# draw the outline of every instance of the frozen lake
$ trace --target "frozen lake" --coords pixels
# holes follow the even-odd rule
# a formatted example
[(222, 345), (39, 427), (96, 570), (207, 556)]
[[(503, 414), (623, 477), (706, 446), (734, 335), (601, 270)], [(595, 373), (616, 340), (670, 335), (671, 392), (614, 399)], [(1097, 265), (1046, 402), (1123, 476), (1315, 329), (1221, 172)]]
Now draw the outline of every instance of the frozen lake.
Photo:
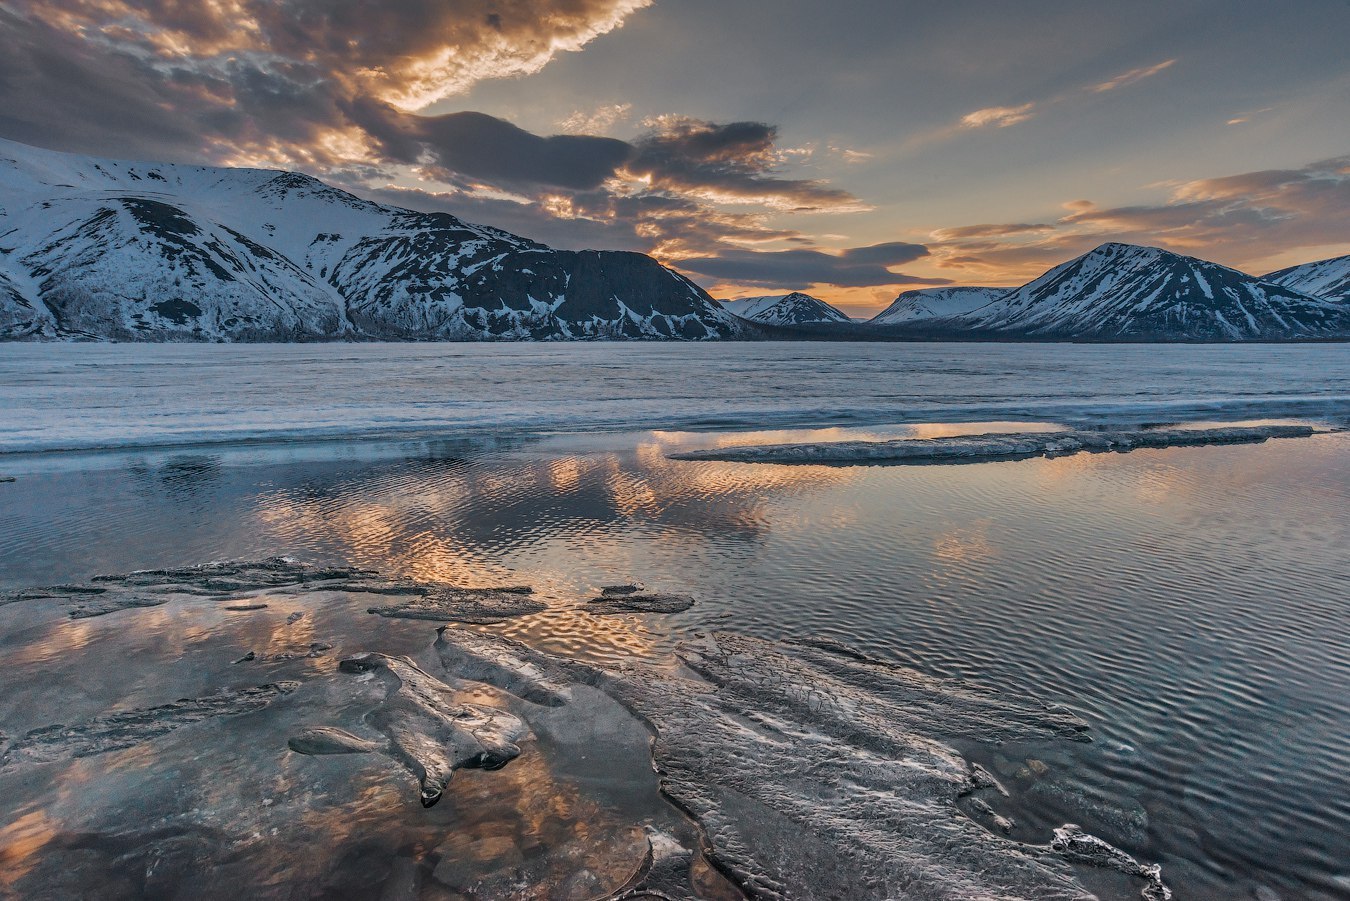
[[(665, 656), (678, 641), (713, 628), (772, 639), (820, 635), (932, 675), (1061, 705), (1091, 725), (1091, 744), (951, 742), (1008, 788), (993, 806), (1016, 822), (1011, 838), (1036, 844), (1070, 821), (1162, 870), (1178, 898), (1339, 898), (1350, 890), (1350, 574), (1350, 433), (1241, 446), (1167, 449), (952, 466), (833, 467), (669, 461), (671, 451), (733, 443), (892, 437), (1072, 425), (1287, 419), (1342, 426), (1350, 422), (1350, 354), (1344, 346), (1168, 347), (753, 344), (705, 346), (611, 345), (208, 347), (0, 346), (0, 448), (0, 473), (17, 479), (0, 487), (0, 590), (81, 582), (97, 574), (288, 554), (313, 562), (376, 568), (390, 576), (467, 585), (531, 584), (546, 609), (483, 628), (596, 665)], [(500, 773), (464, 772), (430, 813), (398, 804), (402, 782), (375, 777), (369, 758), (287, 758), (285, 729), (333, 701), (335, 660), (360, 650), (425, 655), (435, 623), (369, 617), (370, 599), (335, 596), (225, 613), (210, 597), (74, 620), (59, 599), (0, 605), (0, 651), (8, 661), (0, 729), (6, 735), (273, 679), (305, 684), (265, 712), (183, 729), (131, 751), (0, 772), (0, 888), (38, 889), (58, 871), (135, 888), (133, 839), (210, 798), (224, 812), (209, 825), (240, 848), (235, 879), (262, 872), (241, 836), (270, 825), (260, 804), (299, 813), (318, 841), (294, 849), (282, 838), (265, 853), (268, 890), (289, 885), (303, 898), (337, 890), (322, 878), (368, 879), (372, 897), (406, 876), (428, 891), (469, 878), (445, 864), (451, 845), (488, 872), (507, 837), (541, 874), (571, 872), (587, 844), (621, 857), (634, 822), (675, 829), (678, 817), (653, 792), (640, 728), (604, 732), (614, 751), (603, 764), (570, 751), (558, 720), (531, 721), (538, 739)], [(582, 604), (602, 586), (632, 582), (698, 599), (693, 609), (666, 615), (590, 616)], [(206, 796), (169, 784), (218, 760), (226, 761)], [(332, 645), (321, 657), (295, 659), (276, 652), (298, 641)], [(127, 799), (144, 793), (146, 825), (115, 820)], [(165, 863), (160, 890), (187, 890)]]
[(1024, 419), (1082, 423), (1302, 416), (1342, 422), (1350, 415), (1350, 345), (1118, 345), (790, 343), (630, 344), (104, 345), (0, 344), (0, 451), (359, 436), (436, 437), (476, 431), (496, 435), (544, 430), (587, 431), (642, 427), (718, 429)]

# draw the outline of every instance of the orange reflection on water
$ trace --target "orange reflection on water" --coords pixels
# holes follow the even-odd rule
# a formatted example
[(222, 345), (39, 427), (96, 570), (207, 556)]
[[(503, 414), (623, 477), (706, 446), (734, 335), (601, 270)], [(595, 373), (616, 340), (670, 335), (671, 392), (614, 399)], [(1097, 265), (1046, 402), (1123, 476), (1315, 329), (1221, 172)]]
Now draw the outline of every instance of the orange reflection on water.
[(58, 833), (58, 825), (44, 810), (34, 810), (0, 827), (0, 885), (10, 891), (35, 866), (39, 858), (39, 852), (53, 840)]
[(973, 527), (952, 529), (936, 536), (933, 541), (933, 557), (943, 565), (950, 568), (964, 568), (987, 562), (999, 554), (999, 548), (990, 540), (989, 531), (992, 522), (986, 518)]
[[(23, 645), (6, 653), (6, 665), (10, 667), (51, 663), (89, 646), (97, 633), (91, 620), (63, 618), (44, 627), (43, 632)], [(53, 603), (49, 601), (32, 601), (31, 604)]]
[(582, 472), (581, 462), (575, 457), (564, 457), (549, 461), (547, 465), (551, 484), (555, 491), (563, 492), (575, 490), (580, 484)]

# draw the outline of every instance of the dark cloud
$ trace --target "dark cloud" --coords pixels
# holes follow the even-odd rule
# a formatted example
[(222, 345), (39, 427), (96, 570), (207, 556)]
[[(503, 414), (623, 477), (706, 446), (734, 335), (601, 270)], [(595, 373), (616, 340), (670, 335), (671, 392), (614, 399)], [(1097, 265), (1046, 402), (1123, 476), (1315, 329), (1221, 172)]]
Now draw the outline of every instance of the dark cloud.
[(318, 74), (338, 94), (373, 96), (411, 110), (464, 90), (480, 80), (535, 72), (559, 52), (578, 49), (590, 40), (619, 26), (630, 13), (650, 4), (650, 0), (492, 0), (490, 14), (482, 0), (233, 0), (227, 3), (185, 2), (180, 0), (32, 0), (7, 4), (24, 16), (101, 45), (165, 64), (199, 69), (222, 68), (242, 59), (285, 80), (287, 65), (300, 64)]
[[(99, 150), (105, 153), (181, 156), (229, 162), (241, 159), (291, 166), (357, 162), (364, 142), (392, 148), (398, 128), (372, 114), (384, 106), (410, 111), (483, 80), (535, 71), (560, 51), (577, 49), (651, 0), (493, 0), (490, 16), (481, 0), (413, 0), (393, 3), (370, 0), (234, 0), (228, 3), (191, 3), (178, 0), (44, 0), (0, 3), (0, 125), (9, 137), (66, 149)], [(545, 160), (568, 155), (566, 147), (538, 152)], [(442, 138), (454, 140), (456, 123), (426, 123), (450, 131)], [(363, 131), (378, 124), (387, 132), (378, 138)]]
[[(784, 177), (776, 128), (759, 122), (712, 123), (678, 116), (659, 116), (632, 142), (584, 134), (540, 135), (479, 111), (424, 115), (416, 111), (432, 100), (463, 90), (477, 81), (534, 71), (559, 52), (579, 47), (651, 0), (493, 0), (488, 12), (481, 0), (414, 0), (392, 3), (369, 0), (234, 0), (228, 3), (185, 3), (180, 0), (49, 0), (17, 3), (0, 0), (0, 132), (17, 140), (98, 154), (301, 169), (357, 191), (417, 208), (445, 210), (564, 246), (594, 246), (647, 250), (665, 258), (719, 254), (728, 242), (809, 241), (803, 234), (767, 225), (769, 211), (862, 209), (856, 197), (815, 180)], [(381, 189), (412, 167), (432, 191)]]
[(918, 278), (891, 271), (887, 266), (911, 261), (927, 254), (927, 250), (919, 245), (888, 244), (846, 250), (836, 254), (806, 249), (778, 251), (731, 250), (714, 257), (705, 257), (677, 260), (676, 267), (702, 275), (729, 282), (773, 288), (798, 289), (812, 285), (827, 285), (844, 288), (896, 285), (901, 283), (922, 284), (948, 284), (951, 280)]
[(923, 245), (901, 242), (890, 242), (868, 246), (846, 249), (840, 255), (843, 260), (850, 264), (871, 264), (885, 267), (905, 264), (929, 255), (928, 249)]
[(502, 120), (479, 112), (461, 112), (433, 117), (415, 117), (420, 139), (437, 166), (453, 172), (506, 187), (538, 185), (583, 191), (595, 189), (614, 176), (616, 169), (630, 157), (631, 147), (627, 143), (611, 138), (577, 135), (560, 135), (541, 137)]
[(126, 156), (160, 157), (200, 149), (201, 134), (188, 119), (174, 115), (163, 106), (179, 90), (191, 91), (193, 87), (177, 88), (173, 82), (132, 55), (96, 50), (79, 36), (15, 14), (0, 6), (0, 134), (10, 139), (67, 150), (91, 152), (112, 148)]
[(651, 131), (634, 142), (634, 155), (625, 168), (631, 173), (650, 180), (652, 188), (700, 194), (730, 201), (765, 202), (781, 208), (800, 210), (842, 210), (863, 207), (850, 193), (810, 180), (784, 179), (771, 174), (782, 159), (776, 146), (777, 128), (758, 122), (713, 123), (684, 117), (666, 116), (653, 121)]

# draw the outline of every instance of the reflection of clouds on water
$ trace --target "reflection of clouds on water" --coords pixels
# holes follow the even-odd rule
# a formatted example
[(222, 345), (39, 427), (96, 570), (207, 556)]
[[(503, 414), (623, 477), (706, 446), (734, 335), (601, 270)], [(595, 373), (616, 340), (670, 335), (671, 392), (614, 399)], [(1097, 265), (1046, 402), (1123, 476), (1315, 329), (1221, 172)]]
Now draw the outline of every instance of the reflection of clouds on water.
[[(193, 465), (42, 474), (4, 487), (14, 501), (0, 520), (0, 579), (17, 586), (81, 580), (95, 572), (287, 553), (315, 562), (344, 561), (441, 583), (534, 585), (548, 610), (491, 629), (596, 662), (664, 653), (675, 635), (718, 626), (761, 634), (827, 634), (921, 666), (1075, 703), (1102, 726), (1102, 747), (1129, 746), (1131, 757), (1093, 756), (1051, 763), (1150, 811), (1149, 843), (1165, 860), (1210, 861), (1194, 836), (1224, 845), (1242, 878), (1256, 872), (1292, 897), (1335, 869), (1345, 817), (1315, 800), (1346, 787), (1335, 753), (1346, 715), (1341, 669), (1347, 495), (1345, 434), (1248, 446), (1138, 451), (962, 466), (836, 467), (674, 462), (664, 455), (695, 442), (793, 441), (792, 432), (739, 436), (555, 436), (530, 444), (473, 447), (460, 443), (348, 450), (324, 458), (268, 456), (193, 471)], [(71, 622), (61, 602), (35, 601), (0, 607), (0, 646), (12, 676), (0, 698), (0, 728), (12, 737), (27, 729), (273, 679), (325, 676), (341, 654), (370, 649), (416, 654), (435, 624), (369, 617), (370, 596), (325, 594), (272, 599), (269, 610), (226, 614), (221, 602), (179, 597), (160, 607)], [(404, 777), (365, 775), (368, 763), (328, 759), (283, 763), (278, 772), (229, 774), (262, 780), (266, 795), (303, 791), (355, 772), (314, 828), (351, 836), (333, 873), (353, 872), (369, 859), (369, 818), (400, 818)], [(475, 859), (512, 858), (515, 814), (505, 812), (451, 848), (452, 820), (390, 839), (389, 858), (412, 852), (434, 869), (436, 848)], [(583, 604), (600, 586), (632, 582), (696, 597), (694, 609), (666, 617), (592, 616)], [(2, 854), (54, 854), (24, 794), (40, 790), (0, 775)], [(113, 792), (118, 777), (154, 772), (138, 751), (50, 769), (44, 779), (78, 779), (81, 792)], [(1103, 819), (1072, 796), (1031, 793), (1018, 800), (1023, 828)], [(337, 645), (324, 659), (266, 660), (312, 641)], [(500, 774), (465, 774), (465, 796), (511, 786)], [(239, 718), (208, 737), (237, 752), (249, 726)], [(1265, 825), (1264, 831), (1222, 832), (1231, 813)], [(278, 736), (266, 736), (247, 753), (271, 753)], [(521, 769), (545, 787), (565, 777)], [(539, 817), (591, 817), (539, 806)], [(370, 814), (360, 813), (363, 786), (372, 789)], [(1179, 791), (1197, 802), (1183, 810), (1171, 802)], [(260, 660), (231, 667), (249, 649)]]
[(989, 533), (992, 521), (987, 518), (970, 527), (950, 529), (934, 537), (933, 544), (933, 555), (942, 567), (964, 570), (976, 565), (983, 565), (999, 554), (999, 549), (990, 538)]
[(584, 545), (613, 530), (627, 530), (668, 540), (763, 540), (769, 528), (763, 509), (771, 494), (818, 491), (854, 478), (846, 469), (766, 467), (682, 463), (666, 460), (664, 443), (657, 439), (643, 442), (630, 452), (575, 455), (548, 460), (511, 461), (511, 465), (468, 465), (431, 472), (399, 463), (389, 464), (357, 482), (333, 482), (316, 492), (308, 486), (262, 491), (256, 499), (256, 516), (262, 527), (282, 541), (332, 545), (355, 561), (434, 581), (499, 580), (510, 573), (501, 562), (510, 555), (558, 540)]
[(38, 664), (49, 664), (79, 652), (88, 645), (95, 635), (96, 627), (90, 620), (73, 620), (64, 618), (32, 628), (24, 636), (24, 641), (16, 647), (5, 646), (5, 661), (7, 666), (20, 667)]
[(58, 824), (52, 820), (44, 810), (35, 809), (21, 815), (0, 827), (0, 886), (10, 891), (28, 874), (39, 861), (40, 853), (57, 836)]

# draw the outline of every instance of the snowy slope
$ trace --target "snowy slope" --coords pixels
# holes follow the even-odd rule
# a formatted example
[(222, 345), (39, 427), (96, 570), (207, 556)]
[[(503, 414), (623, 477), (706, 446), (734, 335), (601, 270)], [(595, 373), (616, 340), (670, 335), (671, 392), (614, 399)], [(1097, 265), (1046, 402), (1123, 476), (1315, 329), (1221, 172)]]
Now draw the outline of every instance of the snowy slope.
[(887, 308), (868, 321), (868, 325), (893, 325), (966, 314), (983, 306), (1013, 289), (1004, 287), (973, 287), (953, 286), (912, 290), (901, 293)]
[(844, 313), (815, 297), (799, 292), (789, 294), (746, 298), (721, 302), (723, 306), (739, 317), (764, 324), (789, 326), (794, 325), (826, 323), (846, 323), (851, 321)]
[(1350, 255), (1347, 255), (1282, 269), (1264, 276), (1263, 280), (1321, 298), (1350, 302)]
[(0, 140), (0, 338), (75, 337), (148, 341), (273, 341), (351, 339), (432, 340), (436, 339), (715, 338), (737, 335), (746, 328), (695, 285), (640, 253), (561, 251), (491, 228), (465, 223), (447, 214), (422, 214), (371, 203), (297, 173), (113, 161), (53, 152)]
[(1053, 269), (1037, 279), (968, 314), (934, 322), (954, 332), (1045, 340), (1234, 341), (1350, 337), (1350, 306), (1322, 300), (1213, 263), (1148, 247), (1110, 243)]

